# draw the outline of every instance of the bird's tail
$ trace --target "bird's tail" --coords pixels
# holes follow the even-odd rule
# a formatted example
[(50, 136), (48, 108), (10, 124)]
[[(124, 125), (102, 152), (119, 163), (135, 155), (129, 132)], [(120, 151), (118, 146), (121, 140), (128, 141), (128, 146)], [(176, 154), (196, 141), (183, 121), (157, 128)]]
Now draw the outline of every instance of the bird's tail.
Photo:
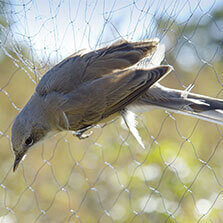
[(197, 94), (190, 93), (190, 89), (184, 90), (186, 91), (176, 90), (164, 87), (158, 84), (157, 84), (150, 88), (139, 100), (137, 104), (145, 108), (147, 106), (153, 106), (161, 108), (172, 111), (178, 113), (191, 116), (217, 124), (223, 125), (223, 100), (209, 97)]

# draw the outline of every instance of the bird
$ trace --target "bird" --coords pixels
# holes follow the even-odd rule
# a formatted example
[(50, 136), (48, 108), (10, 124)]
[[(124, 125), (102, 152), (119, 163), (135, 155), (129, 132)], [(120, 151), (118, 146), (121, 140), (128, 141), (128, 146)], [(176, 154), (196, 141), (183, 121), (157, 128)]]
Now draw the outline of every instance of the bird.
[(13, 172), (17, 169), (20, 162), (29, 150), (40, 144), (46, 139), (53, 136), (62, 131), (72, 131), (79, 139), (84, 139), (90, 136), (93, 132), (87, 133), (89, 129), (99, 124), (107, 122), (121, 116), (126, 126), (135, 137), (141, 146), (145, 147), (136, 128), (135, 113), (140, 112), (145, 112), (153, 108), (159, 108), (172, 111), (202, 119), (219, 124), (223, 124), (223, 100), (196, 94), (190, 92), (191, 89), (182, 90), (172, 89), (163, 86), (157, 83), (174, 69), (171, 65), (160, 65), (165, 56), (165, 48), (164, 44), (160, 44), (158, 38), (154, 38), (133, 42), (122, 39), (102, 48), (87, 52), (81, 51), (73, 54), (57, 64), (45, 73), (39, 82), (33, 94), (27, 103), (14, 119), (11, 132), (11, 142), (12, 148), (15, 158), (13, 166)]

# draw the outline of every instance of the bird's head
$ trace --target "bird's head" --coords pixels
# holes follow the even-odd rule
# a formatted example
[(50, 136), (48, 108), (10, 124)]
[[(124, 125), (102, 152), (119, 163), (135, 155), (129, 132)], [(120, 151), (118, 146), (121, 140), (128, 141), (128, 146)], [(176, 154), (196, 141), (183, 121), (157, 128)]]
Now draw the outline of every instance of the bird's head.
[(28, 103), (23, 109), (17, 116), (14, 121), (12, 128), (11, 140), (13, 152), (14, 152), (15, 158), (13, 169), (14, 172), (17, 168), (20, 162), (26, 153), (32, 148), (40, 144), (47, 138), (51, 136), (56, 134), (56, 131), (52, 127), (49, 117), (46, 112), (42, 107), (35, 99), (36, 98), (32, 98)]

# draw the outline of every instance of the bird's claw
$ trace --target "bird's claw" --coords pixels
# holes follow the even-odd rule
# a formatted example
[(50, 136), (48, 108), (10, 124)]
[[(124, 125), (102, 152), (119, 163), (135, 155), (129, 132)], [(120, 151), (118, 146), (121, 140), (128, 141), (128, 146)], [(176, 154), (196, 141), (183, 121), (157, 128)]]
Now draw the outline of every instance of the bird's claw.
[(81, 132), (79, 132), (75, 133), (75, 137), (76, 135), (81, 141), (81, 139), (85, 139), (92, 135), (93, 133), (93, 131), (91, 131), (87, 133)]

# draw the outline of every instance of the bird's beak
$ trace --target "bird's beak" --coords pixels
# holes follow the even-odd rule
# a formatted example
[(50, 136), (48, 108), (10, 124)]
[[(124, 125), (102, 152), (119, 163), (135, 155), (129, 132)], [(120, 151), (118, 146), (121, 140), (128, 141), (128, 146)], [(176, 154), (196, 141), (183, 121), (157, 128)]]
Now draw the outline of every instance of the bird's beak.
[(13, 171), (14, 173), (16, 169), (17, 169), (20, 162), (24, 156), (25, 155), (25, 151), (24, 153), (17, 153), (19, 154), (15, 155), (15, 159), (13, 167)]

